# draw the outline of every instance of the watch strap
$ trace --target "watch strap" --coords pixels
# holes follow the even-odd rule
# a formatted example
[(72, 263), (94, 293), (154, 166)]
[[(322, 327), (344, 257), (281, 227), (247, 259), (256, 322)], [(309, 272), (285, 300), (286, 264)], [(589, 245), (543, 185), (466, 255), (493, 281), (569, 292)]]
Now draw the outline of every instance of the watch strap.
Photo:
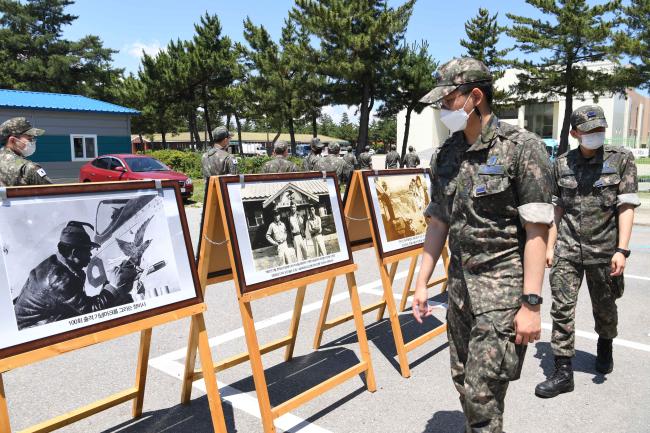
[(628, 258), (630, 256), (631, 252), (631, 250), (621, 248), (617, 247), (615, 251), (621, 253), (624, 257)]

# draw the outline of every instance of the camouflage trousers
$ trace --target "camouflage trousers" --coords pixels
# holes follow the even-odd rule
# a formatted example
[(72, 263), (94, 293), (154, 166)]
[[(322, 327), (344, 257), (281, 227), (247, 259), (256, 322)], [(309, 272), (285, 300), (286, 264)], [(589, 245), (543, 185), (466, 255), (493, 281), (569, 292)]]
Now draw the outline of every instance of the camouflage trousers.
[(450, 300), (447, 315), (447, 333), (449, 342), (452, 380), (459, 394), (462, 407), (467, 420), (466, 429), (468, 433), (502, 433), (503, 423), (504, 401), (509, 382), (519, 378), (526, 349), (526, 346), (515, 345), (514, 318), (518, 309), (497, 310), (475, 315), (471, 311), (468, 297), (462, 308)]
[(624, 280), (622, 276), (618, 277), (610, 277), (610, 267), (608, 263), (589, 265), (585, 265), (567, 260), (556, 256), (550, 274), (550, 282), (552, 294), (552, 303), (551, 314), (553, 321), (551, 346), (555, 356), (564, 356), (573, 357), (575, 353), (574, 345), (575, 341), (575, 316), (577, 300), (580, 286), (585, 275), (591, 299), (593, 315), (595, 320), (595, 332), (603, 338), (612, 339), (617, 336), (617, 325), (618, 321), (617, 308), (615, 301), (622, 296), (624, 289)]

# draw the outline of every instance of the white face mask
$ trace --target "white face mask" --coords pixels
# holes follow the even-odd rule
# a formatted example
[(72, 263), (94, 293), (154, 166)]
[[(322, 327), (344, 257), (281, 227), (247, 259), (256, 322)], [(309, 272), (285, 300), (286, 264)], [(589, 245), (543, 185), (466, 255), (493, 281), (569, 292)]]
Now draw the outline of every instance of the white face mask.
[(440, 118), (441, 122), (449, 129), (452, 134), (465, 129), (470, 115), (474, 109), (467, 114), (464, 109), (469, 99), (470, 95), (469, 94), (463, 106), (463, 107), (457, 110), (453, 110), (441, 109)]
[(580, 137), (580, 144), (587, 149), (591, 150), (595, 150), (603, 146), (605, 141), (605, 132), (594, 132), (596, 133), (585, 134)]
[(36, 144), (34, 140), (28, 141), (26, 142), (21, 139), (17, 139), (26, 146), (21, 150), (21, 153), (23, 157), (28, 157), (35, 153), (36, 148)]

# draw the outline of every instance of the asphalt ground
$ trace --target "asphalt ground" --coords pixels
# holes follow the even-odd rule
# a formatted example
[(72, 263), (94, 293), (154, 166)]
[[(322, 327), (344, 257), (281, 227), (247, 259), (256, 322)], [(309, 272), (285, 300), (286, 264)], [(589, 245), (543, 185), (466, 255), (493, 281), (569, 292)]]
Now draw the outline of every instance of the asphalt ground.
[[(619, 301), (619, 336), (614, 345), (615, 369), (605, 377), (594, 370), (596, 338), (588, 293), (584, 284), (578, 302), (574, 392), (551, 399), (535, 398), (533, 388), (553, 370), (550, 347), (550, 288), (544, 284), (543, 329), (542, 340), (528, 348), (521, 380), (511, 383), (506, 399), (505, 432), (603, 432), (647, 433), (650, 429), (650, 316), (647, 309), (650, 304), (650, 227), (636, 225), (633, 232), (624, 296)], [(454, 433), (463, 431), (464, 418), (449, 373), (449, 357), (445, 334), (409, 353), (411, 377), (405, 380), (400, 374), (388, 320), (375, 322), (375, 312), (364, 316), (378, 388), (374, 394), (366, 391), (362, 377), (355, 378), (275, 421), (278, 431), (329, 433)], [(134, 380), (139, 336), (134, 334), (12, 371), (3, 375), (12, 424), (15, 431), (130, 387)], [(195, 382), (191, 405), (180, 406), (180, 380), (190, 320), (184, 319), (154, 329), (143, 417), (132, 420), (130, 403), (121, 405), (59, 430), (74, 433), (212, 432), (210, 416), (202, 382)], [(358, 362), (359, 352), (352, 322), (325, 332), (322, 348), (314, 353), (311, 347), (324, 288), (324, 282), (308, 288), (293, 362), (284, 363), (282, 350), (263, 356), (272, 404), (277, 404)], [(208, 287), (206, 321), (215, 360), (246, 350), (233, 283), (228, 282)], [(248, 362), (218, 374), (228, 432), (262, 432), (262, 427)], [(282, 337), (288, 329), (295, 290), (254, 302), (253, 310), (261, 343)], [(381, 290), (374, 251), (364, 250), (353, 254), (359, 269), (356, 276), (364, 305), (378, 301)], [(404, 337), (408, 340), (439, 324), (444, 312), (421, 328), (407, 311), (400, 316)], [(348, 312), (350, 307), (346, 287), (339, 277), (329, 317)], [(200, 209), (188, 209), (193, 241), (197, 240)], [(406, 263), (399, 268), (394, 291), (399, 297), (406, 272)]]

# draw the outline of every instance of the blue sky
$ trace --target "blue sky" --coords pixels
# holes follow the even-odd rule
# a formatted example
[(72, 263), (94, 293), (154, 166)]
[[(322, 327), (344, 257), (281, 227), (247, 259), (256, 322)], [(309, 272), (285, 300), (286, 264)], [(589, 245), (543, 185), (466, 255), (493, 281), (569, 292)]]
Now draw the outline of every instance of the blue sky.
[[(112, 0), (108, 1), (90, 0), (78, 0), (68, 11), (80, 17), (65, 30), (64, 37), (76, 39), (88, 34), (98, 35), (104, 41), (104, 45), (119, 51), (114, 57), (115, 66), (124, 68), (129, 72), (137, 72), (142, 50), (153, 53), (163, 47), (172, 39), (190, 39), (194, 33), (194, 25), (205, 12), (219, 15), (224, 33), (236, 41), (243, 41), (242, 22), (248, 15), (255, 24), (263, 24), (277, 40), (285, 17), (294, 4), (294, 0), (237, 0), (233, 1), (217, 0)], [(443, 61), (465, 53), (459, 42), (465, 35), (464, 22), (476, 15), (479, 7), (488, 8), (492, 14), (498, 12), (500, 25), (508, 25), (507, 12), (532, 17), (539, 17), (539, 11), (522, 0), (458, 0), (454, 1), (436, 0), (418, 0), (410, 21), (406, 37), (409, 42), (425, 40), (429, 42), (429, 51), (436, 60)], [(504, 35), (499, 46), (512, 46), (512, 41)], [(402, 0), (389, 0), (390, 4), (396, 6), (402, 4)], [(336, 110), (335, 117), (342, 110)]]

